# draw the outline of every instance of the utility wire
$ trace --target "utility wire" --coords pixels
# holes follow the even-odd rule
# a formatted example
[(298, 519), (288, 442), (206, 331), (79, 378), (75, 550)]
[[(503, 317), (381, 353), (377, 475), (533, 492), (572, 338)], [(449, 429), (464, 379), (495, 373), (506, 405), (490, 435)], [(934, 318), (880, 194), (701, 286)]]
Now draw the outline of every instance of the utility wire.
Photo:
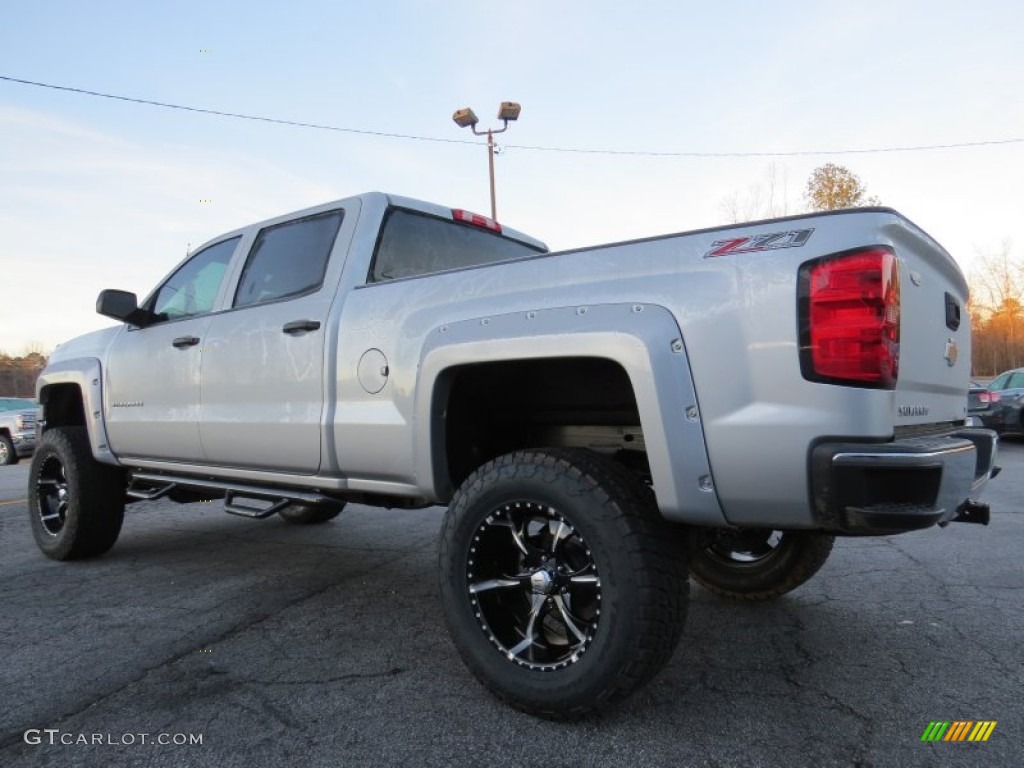
[[(995, 146), (1024, 143), (1024, 138), (1001, 139), (941, 144), (856, 149), (726, 152), (698, 152), (619, 150), (509, 144), (504, 144), (504, 148), (548, 152), (617, 156), (709, 158), (742, 158), (815, 156), (915, 152)], [(134, 103), (198, 113), (298, 127), (379, 137), (441, 143), (478, 145), (481, 141), (434, 137), (342, 127), (230, 112), (162, 102), (28, 80), (0, 75), (0, 80), (26, 85)]]
[(382, 137), (459, 144), (477, 144), (481, 142), (472, 140), (428, 137), (325, 125), (215, 110), (111, 94), (76, 88), (21, 79), (0, 75), (0, 80), (33, 86), (140, 104), (192, 112), (292, 126)]

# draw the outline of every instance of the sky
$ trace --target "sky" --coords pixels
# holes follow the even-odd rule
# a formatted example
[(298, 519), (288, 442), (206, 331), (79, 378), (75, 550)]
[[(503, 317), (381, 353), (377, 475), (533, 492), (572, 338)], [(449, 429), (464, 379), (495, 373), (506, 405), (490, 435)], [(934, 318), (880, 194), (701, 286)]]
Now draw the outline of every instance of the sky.
[[(49, 351), (59, 342), (112, 323), (94, 313), (96, 295), (106, 287), (147, 294), (189, 251), (216, 235), (258, 220), (375, 189), (489, 214), (486, 143), (451, 121), (453, 110), (470, 105), (486, 128), (502, 125), (493, 116), (502, 100), (522, 103), (522, 117), (499, 137), (496, 161), (498, 219), (559, 249), (715, 226), (771, 189), (778, 213), (801, 213), (804, 187), (814, 168), (831, 161), (855, 172), (870, 192), (914, 221), (946, 247), (968, 273), (1006, 241), (1019, 259), (1024, 243), (1017, 231), (1024, 209), (1024, 4), (1017, 0), (917, 0), (672, 2), (393, 0), (379, 3), (347, 1), (157, 2), (5, 2), (0, 27), (0, 76), (158, 102), (350, 129), (320, 130), (157, 107), (0, 80), (0, 352)], [(981, 142), (1002, 142), (935, 150), (849, 152)]]

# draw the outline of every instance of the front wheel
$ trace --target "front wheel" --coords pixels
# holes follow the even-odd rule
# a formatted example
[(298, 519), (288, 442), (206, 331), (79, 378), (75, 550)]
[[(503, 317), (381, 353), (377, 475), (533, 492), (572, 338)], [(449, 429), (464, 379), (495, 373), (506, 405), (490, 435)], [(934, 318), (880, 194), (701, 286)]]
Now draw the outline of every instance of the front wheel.
[(692, 575), (697, 582), (716, 595), (743, 601), (756, 601), (773, 599), (791, 591), (807, 581), (823, 566), (833, 548), (834, 536), (809, 531), (783, 531), (763, 529), (716, 530), (696, 552), (691, 565)]
[(8, 438), (6, 434), (0, 434), (0, 466), (13, 464), (18, 461), (17, 453), (12, 441)]
[(38, 546), (48, 557), (58, 560), (80, 559), (99, 555), (109, 550), (115, 544), (121, 529), (125, 506), (125, 489), (123, 473), (117, 468), (93, 460), (86, 427), (53, 428), (45, 432), (33, 456), (29, 474), (28, 503), (33, 533)]
[(688, 587), (685, 538), (661, 519), (650, 499), (622, 466), (585, 450), (549, 449), (511, 453), (489, 462), (470, 476), (456, 492), (442, 526), (440, 552), (442, 601), (453, 640), (470, 670), (499, 697), (521, 710), (558, 719), (577, 717), (621, 699), (652, 678), (669, 659), (683, 631)]

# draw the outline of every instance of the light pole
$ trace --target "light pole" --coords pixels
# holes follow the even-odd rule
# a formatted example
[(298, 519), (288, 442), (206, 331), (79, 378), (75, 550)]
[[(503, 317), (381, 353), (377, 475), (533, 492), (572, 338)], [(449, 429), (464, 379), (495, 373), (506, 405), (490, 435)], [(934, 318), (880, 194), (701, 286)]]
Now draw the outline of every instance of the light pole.
[(460, 127), (470, 127), (475, 135), (487, 135), (489, 171), (491, 210), (491, 218), (497, 222), (494, 164), (494, 146), (493, 135), (508, 130), (508, 122), (517, 120), (521, 110), (520, 104), (506, 101), (501, 103), (497, 118), (503, 121), (503, 127), (484, 131), (477, 130), (478, 119), (472, 109), (467, 107), (456, 111), (453, 115), (453, 121)]

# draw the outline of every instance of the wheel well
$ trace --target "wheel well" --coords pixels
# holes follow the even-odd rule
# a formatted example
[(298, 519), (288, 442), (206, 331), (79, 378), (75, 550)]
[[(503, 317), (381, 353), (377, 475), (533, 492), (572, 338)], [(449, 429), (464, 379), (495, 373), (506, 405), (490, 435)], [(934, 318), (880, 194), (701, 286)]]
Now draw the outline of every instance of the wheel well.
[(434, 457), (443, 457), (443, 461), (435, 461), (435, 487), (445, 500), (478, 466), (498, 456), (521, 448), (566, 446), (589, 448), (614, 457), (649, 476), (637, 402), (628, 374), (617, 362), (601, 358), (580, 357), (509, 361), (460, 366), (446, 371), (435, 391)]
[(45, 387), (40, 394), (40, 402), (44, 407), (45, 429), (61, 426), (86, 426), (82, 394), (78, 384), (56, 384)]

